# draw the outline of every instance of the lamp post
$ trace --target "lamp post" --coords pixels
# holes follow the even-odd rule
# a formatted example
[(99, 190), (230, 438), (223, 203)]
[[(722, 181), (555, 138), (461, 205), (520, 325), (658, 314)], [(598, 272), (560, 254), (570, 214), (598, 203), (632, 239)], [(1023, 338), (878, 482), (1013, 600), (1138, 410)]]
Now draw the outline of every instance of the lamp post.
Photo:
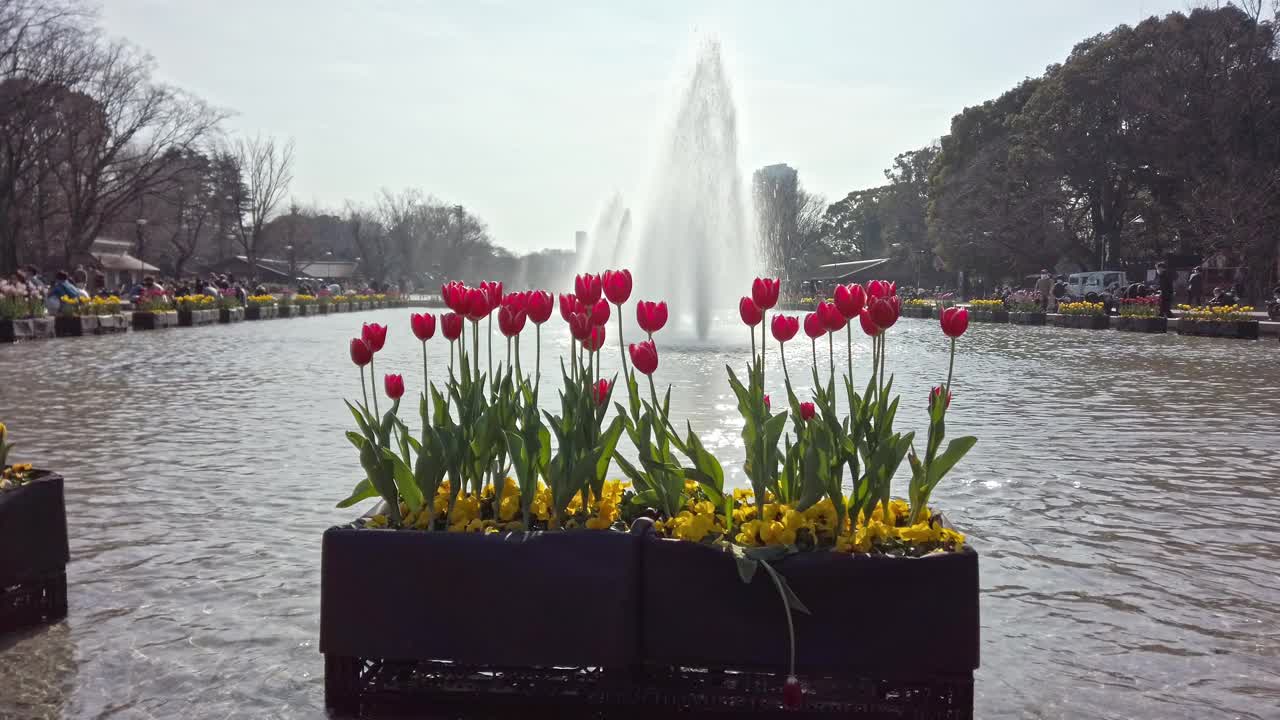
[(139, 218), (135, 220), (135, 227), (136, 239), (139, 263), (139, 282), (145, 274), (145, 247), (146, 243), (145, 234), (145, 228), (148, 222), (147, 218)]
[(288, 254), (290, 273), (290, 282), (294, 281), (296, 278), (296, 257), (294, 245), (289, 244), (284, 247)]

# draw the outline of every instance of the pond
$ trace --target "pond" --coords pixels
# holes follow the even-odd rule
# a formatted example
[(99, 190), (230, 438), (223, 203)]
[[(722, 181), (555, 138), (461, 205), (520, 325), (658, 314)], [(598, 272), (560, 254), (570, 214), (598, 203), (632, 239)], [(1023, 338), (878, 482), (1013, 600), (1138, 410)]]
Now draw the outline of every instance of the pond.
[[(404, 373), (411, 397), (421, 389), (421, 347), (409, 333), (406, 309), (379, 312), (52, 341), (0, 348), (0, 414), (19, 446), (14, 456), (64, 473), (72, 560), (69, 570), (70, 615), (64, 624), (0, 640), (0, 717), (312, 718), (323, 714), (323, 661), (318, 651), (320, 538), (324, 529), (354, 516), (333, 508), (359, 477), (358, 457), (342, 436), (351, 419), (339, 398), (360, 396), (346, 344), (364, 320), (392, 326), (377, 371)], [(962, 339), (948, 430), (980, 437), (977, 446), (933, 496), (982, 554), (982, 667), (976, 676), (978, 718), (1132, 717), (1273, 718), (1280, 701), (1280, 475), (1280, 368), (1275, 341), (1251, 342), (975, 324)], [(688, 420), (726, 464), (730, 481), (742, 484), (740, 424), (723, 367), (744, 365), (749, 351), (745, 329), (726, 320), (710, 341), (681, 340), (674, 328), (660, 333), (659, 385), (674, 384), (672, 417)], [(898, 425), (923, 431), (928, 388), (946, 377), (947, 344), (933, 321), (902, 320), (891, 332), (890, 358), (904, 402)], [(545, 327), (543, 369), (551, 388), (559, 376), (554, 358), (568, 343), (566, 326), (555, 318)], [(790, 372), (797, 382), (809, 377), (810, 348), (802, 335), (789, 346)], [(432, 377), (443, 378), (448, 347), (438, 338), (430, 344)], [(776, 344), (771, 344), (768, 377), (775, 400), (783, 395)], [(858, 335), (855, 373), (865, 383), (869, 342)], [(619, 367), (614, 325), (603, 356), (606, 375)], [(532, 366), (532, 329), (522, 355)]]

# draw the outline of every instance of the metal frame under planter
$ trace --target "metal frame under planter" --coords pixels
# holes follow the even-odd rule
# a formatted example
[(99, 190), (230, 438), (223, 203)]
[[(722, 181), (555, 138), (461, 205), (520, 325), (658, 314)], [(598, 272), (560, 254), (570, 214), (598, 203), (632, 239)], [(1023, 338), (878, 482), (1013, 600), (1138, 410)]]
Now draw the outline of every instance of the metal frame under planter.
[(245, 309), (242, 307), (235, 307), (229, 308), (225, 307), (218, 310), (218, 323), (225, 324), (240, 322), (245, 319)]
[[(320, 651), (326, 656), (325, 705), (345, 713), (432, 696), (454, 697), (470, 708), (491, 701), (512, 703), (511, 690), (521, 692), (518, 678), (565, 673), (553, 668), (596, 668), (595, 678), (612, 678), (638, 665), (639, 629), (637, 622), (639, 539), (633, 534), (609, 531), (483, 534), (356, 529), (345, 527), (325, 531), (322, 548)], [(495, 697), (478, 689), (460, 691), (451, 684), (457, 675), (497, 672), (496, 684), (516, 683)], [(590, 602), (568, 602), (569, 592)], [(446, 673), (433, 671), (448, 662)], [(461, 581), (456, 589), (445, 585)]]
[(49, 472), (37, 472), (36, 477), (20, 487), (0, 492), (0, 548), (5, 548), (0, 554), (0, 632), (63, 619), (67, 613), (67, 601), (65, 567), (69, 559), (62, 476)]
[[(788, 643), (783, 605), (765, 570), (744, 585), (733, 557), (711, 546), (612, 531), (476, 534), (342, 528), (325, 532), (322, 554), (320, 651), (325, 655), (325, 705), (340, 713), (410, 712), (465, 716), (537, 711), (548, 717), (642, 717), (681, 712), (715, 712), (762, 717), (819, 717), (972, 718), (974, 670), (979, 664), (978, 557), (973, 550), (915, 558), (854, 556), (820, 551), (795, 554), (772, 563), (813, 615), (795, 614), (798, 672), (807, 693), (803, 711), (783, 710), (782, 687), (787, 671)], [(713, 611), (697, 612), (689, 600), (718, 597)], [(893, 593), (890, 605), (869, 587)], [(456, 593), (443, 585), (460, 580)], [(565, 602), (569, 591), (583, 602)]]
[(132, 326), (134, 330), (156, 330), (176, 326), (178, 322), (178, 311), (155, 312), (135, 311), (132, 317)]
[(1055, 327), (1064, 328), (1096, 330), (1104, 330), (1110, 328), (1110, 318), (1105, 315), (1079, 315), (1051, 314), (1048, 317), (1049, 324)]
[(970, 315), (971, 319), (977, 322), (994, 323), (1008, 323), (1010, 319), (1010, 313), (1006, 310), (978, 309), (980, 310), (971, 310)]
[(44, 317), (45, 318), (0, 319), (0, 342), (13, 342), (49, 339), (55, 337), (55, 331), (54, 318)]
[(215, 324), (219, 322), (219, 310), (215, 309), (205, 309), (201, 310), (178, 310), (178, 325), (184, 327), (193, 327), (211, 324)]
[(1249, 320), (1245, 321), (1201, 321), (1179, 318), (1178, 327), (1178, 334), (1196, 336), (1222, 337), (1240, 339), (1258, 339), (1260, 326), (1258, 321)]
[(1009, 323), (1014, 324), (1036, 326), (1042, 326), (1046, 324), (1047, 313), (1041, 312), (1021, 312), (1015, 311), (1009, 313)]
[(1145, 333), (1167, 333), (1167, 318), (1159, 316), (1121, 316), (1112, 317), (1112, 327), (1117, 330), (1122, 331)]
[(245, 320), (262, 320), (273, 319), (279, 316), (279, 305), (266, 305), (258, 306), (250, 305), (245, 308)]

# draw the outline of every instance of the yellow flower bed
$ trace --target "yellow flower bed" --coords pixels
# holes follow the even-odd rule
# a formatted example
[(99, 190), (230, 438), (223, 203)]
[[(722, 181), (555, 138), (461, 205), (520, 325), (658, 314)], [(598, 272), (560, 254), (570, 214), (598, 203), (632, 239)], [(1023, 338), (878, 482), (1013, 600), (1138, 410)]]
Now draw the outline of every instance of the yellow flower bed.
[(27, 483), (33, 471), (33, 466), (29, 463), (18, 463), (3, 469), (0, 473), (0, 491), (13, 489)]
[(332, 297), (332, 302), (337, 303), (345, 303), (350, 301), (350, 297), (346, 295), (336, 295)]
[(1004, 301), (997, 299), (978, 299), (970, 301), (970, 308), (977, 310), (1004, 310)]
[(180, 311), (187, 311), (216, 309), (218, 300), (215, 297), (203, 294), (194, 294), (175, 298), (175, 304)]
[(1103, 303), (1093, 303), (1085, 301), (1062, 303), (1058, 307), (1060, 313), (1066, 315), (1086, 316), (1087, 315), (1103, 315), (1105, 310)]
[[(836, 511), (828, 498), (801, 512), (768, 496), (763, 518), (758, 518), (752, 489), (733, 489), (732, 517), (726, 518), (722, 509), (708, 500), (692, 480), (686, 482), (687, 505), (676, 517), (656, 520), (654, 526), (659, 536), (694, 542), (730, 542), (747, 547), (784, 546), (841, 552), (919, 554), (940, 551), (959, 551), (966, 542), (963, 534), (943, 526), (926, 508), (917, 524), (909, 524), (910, 507), (904, 499), (890, 501), (890, 519), (884, 519), (882, 506), (876, 506), (869, 519), (861, 514), (851, 527), (848, 519), (838, 528)], [(519, 486), (513, 478), (507, 478), (495, 513), (494, 490), (487, 486), (479, 499), (470, 493), (460, 493), (449, 513), (450, 485), (447, 479), (441, 485), (433, 502), (434, 516), (424, 509), (416, 514), (401, 502), (402, 528), (426, 530), (433, 517), (438, 521), (448, 513), (446, 527), (449, 532), (492, 532), (524, 530), (520, 509)], [(574, 497), (568, 507), (563, 529), (605, 530), (623, 520), (623, 510), (630, 501), (630, 484), (622, 480), (606, 481), (601, 498), (590, 497), (587, 512), (583, 511), (580, 494)], [(540, 482), (530, 513), (539, 524), (550, 521), (551, 490)], [(375, 515), (365, 521), (365, 527), (388, 528), (386, 515)]]
[(259, 307), (275, 305), (276, 301), (275, 297), (269, 294), (263, 295), (252, 295), (247, 298), (247, 304), (251, 307)]
[(101, 297), (85, 298), (75, 298), (68, 296), (64, 296), (60, 299), (63, 305), (62, 313), (70, 315), (93, 315), (97, 316), (119, 314), (121, 307), (121, 301), (119, 297), (113, 295), (105, 298)]
[(1254, 311), (1254, 307), (1245, 305), (1215, 306), (1193, 306), (1184, 304), (1178, 306), (1182, 319), (1200, 322), (1233, 322), (1253, 319), (1248, 315)]
[(372, 300), (372, 296), (365, 294), (356, 294), (351, 298), (356, 302), (368, 302)]
[(931, 308), (935, 307), (936, 301), (916, 298), (906, 300), (903, 304), (906, 307), (924, 307)]
[(293, 304), (298, 305), (308, 305), (315, 304), (317, 300), (315, 296), (306, 294), (298, 294), (293, 296)]

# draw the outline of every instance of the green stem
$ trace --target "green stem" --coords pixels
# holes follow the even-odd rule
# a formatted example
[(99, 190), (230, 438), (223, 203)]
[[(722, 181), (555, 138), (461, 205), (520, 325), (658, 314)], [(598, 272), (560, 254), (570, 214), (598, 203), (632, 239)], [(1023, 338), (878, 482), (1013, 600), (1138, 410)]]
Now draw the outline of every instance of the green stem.
[(424, 376), (424, 397), (430, 397), (430, 391), (427, 358), (426, 341), (422, 341)]
[(473, 322), (473, 356), (475, 368), (474, 369), (474, 374), (475, 382), (480, 382), (480, 374), (478, 368), (478, 341), (479, 337), (478, 328), (478, 319)]
[(491, 379), (493, 376), (492, 363), (492, 318), (493, 310), (491, 309), (487, 319), (488, 325), (487, 331), (488, 337), (487, 341), (488, 363), (488, 375)]
[(761, 560), (760, 563), (765, 569), (773, 582), (782, 602), (786, 616), (790, 646), (789, 665), (789, 676), (795, 676), (795, 633), (793, 624), (792, 613), (784, 590), (782, 586), (781, 581), (776, 572), (767, 562)]
[(816, 381), (817, 376), (816, 353), (816, 339), (811, 337), (812, 361), (812, 366), (814, 375)]
[(520, 337), (518, 334), (515, 338), (515, 365), (517, 384), (519, 386), (522, 382), (522, 377), (520, 357)]
[(360, 365), (361, 380), (361, 384), (362, 392), (364, 399), (364, 405), (367, 411), (369, 403), (368, 394), (366, 385), (365, 380), (364, 367)]
[(534, 391), (535, 403), (538, 395), (538, 391), (540, 387), (540, 359), (541, 355), (540, 350), (540, 338), (541, 326), (540, 324), (536, 326), (536, 352), (535, 383)]
[(852, 323), (846, 325), (847, 347), (848, 377), (851, 386), (853, 382), (852, 353)]
[(790, 385), (789, 374), (785, 357), (785, 344), (779, 340), (780, 357), (784, 372), (784, 376), (789, 391), (790, 389)]
[(828, 332), (829, 347), (830, 383), (834, 386), (834, 355), (833, 332)]
[(756, 344), (754, 332), (754, 328), (749, 328), (749, 332), (751, 340), (752, 360), (752, 364), (754, 364), (756, 360), (757, 356)]
[(507, 353), (506, 364), (509, 372), (512, 364), (512, 341), (511, 337), (507, 337)]
[(624, 371), (622, 376), (627, 377), (629, 373), (629, 369), (626, 356), (626, 348), (623, 336), (623, 326), (621, 304), (616, 304), (617, 312), (618, 336), (619, 340), (620, 354)]
[(380, 424), (381, 421), (381, 416), (380, 411), (378, 408), (378, 396), (376, 382), (376, 373), (374, 366), (373, 358), (371, 356), (370, 363), (370, 383), (374, 391), (373, 396), (374, 411), (375, 417)]
[[(956, 340), (953, 336), (951, 340), (950, 358), (949, 361), (947, 381), (945, 388), (945, 395), (949, 396), (953, 373)], [(945, 397), (943, 399), (945, 402)]]

